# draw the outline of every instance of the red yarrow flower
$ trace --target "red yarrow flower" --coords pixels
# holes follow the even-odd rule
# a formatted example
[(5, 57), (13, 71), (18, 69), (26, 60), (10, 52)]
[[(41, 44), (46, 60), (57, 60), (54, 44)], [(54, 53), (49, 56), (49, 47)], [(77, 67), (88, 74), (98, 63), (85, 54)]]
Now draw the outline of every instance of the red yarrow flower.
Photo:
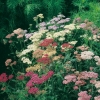
[(50, 58), (46, 57), (41, 57), (43, 58), (40, 58), (36, 61), (44, 64), (49, 64), (51, 62)]
[(0, 76), (0, 82), (6, 82), (8, 79), (6, 73), (2, 73)]
[(40, 46), (45, 47), (46, 47), (53, 43), (54, 40), (52, 39), (44, 39), (40, 44)]
[(52, 42), (52, 46), (55, 47), (58, 45), (55, 41), (53, 44)]

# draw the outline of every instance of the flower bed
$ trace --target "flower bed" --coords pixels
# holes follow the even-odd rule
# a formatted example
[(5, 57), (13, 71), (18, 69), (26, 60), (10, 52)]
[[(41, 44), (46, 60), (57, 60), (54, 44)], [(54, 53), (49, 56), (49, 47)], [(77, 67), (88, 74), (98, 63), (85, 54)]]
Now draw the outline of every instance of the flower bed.
[[(100, 72), (99, 74), (100, 68), (100, 45), (99, 47), (100, 41), (100, 31), (98, 27), (97, 27), (91, 22), (87, 20), (83, 21), (79, 18), (72, 20), (69, 18), (65, 18), (65, 16), (61, 14), (60, 14), (56, 17), (55, 17), (48, 22), (41, 22), (43, 17), (44, 18), (42, 14), (37, 15), (39, 16), (33, 17), (36, 22), (36, 26), (38, 30), (32, 33), (27, 33), (27, 31), (20, 28), (17, 29), (13, 31), (13, 33), (7, 35), (6, 38), (9, 43), (10, 43), (10, 47), (12, 51), (13, 58), (11, 60), (10, 58), (6, 60), (5, 65), (6, 65), (8, 70), (11, 70), (11, 75), (6, 75), (6, 73), (1, 74), (0, 77), (0, 84), (2, 87), (2, 91), (7, 93), (10, 100), (44, 100), (96, 100), (100, 100), (100, 76), (99, 78)], [(40, 21), (40, 23), (37, 22)]]

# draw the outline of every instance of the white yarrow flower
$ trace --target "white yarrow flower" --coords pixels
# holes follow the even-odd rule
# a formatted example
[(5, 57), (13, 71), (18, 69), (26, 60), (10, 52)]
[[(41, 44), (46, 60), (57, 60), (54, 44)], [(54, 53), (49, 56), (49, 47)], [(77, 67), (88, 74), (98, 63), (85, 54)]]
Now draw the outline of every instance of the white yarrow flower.
[(94, 53), (90, 51), (83, 51), (85, 52), (81, 52), (81, 58), (85, 60), (88, 59), (88, 60), (92, 59), (92, 55), (93, 57)]

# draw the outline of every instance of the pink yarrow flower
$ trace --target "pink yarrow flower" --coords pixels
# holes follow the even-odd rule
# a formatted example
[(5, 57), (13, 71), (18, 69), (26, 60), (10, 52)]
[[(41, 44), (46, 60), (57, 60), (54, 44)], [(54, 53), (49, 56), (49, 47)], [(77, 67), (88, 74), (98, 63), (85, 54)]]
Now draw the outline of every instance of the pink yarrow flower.
[(0, 76), (0, 82), (6, 82), (8, 79), (6, 73), (2, 73)]
[(80, 91), (82, 92), (78, 93), (79, 98), (77, 99), (80, 100), (90, 100), (92, 96), (87, 94), (87, 91)]
[(32, 81), (33, 80), (29, 80), (26, 85), (26, 87), (30, 87), (29, 88), (33, 86), (34, 85)]
[(36, 87), (31, 87), (28, 91), (29, 94), (35, 94), (40, 90)]
[(24, 75), (20, 75), (19, 77), (18, 75), (16, 79), (20, 80), (24, 80)]
[(73, 75), (68, 75), (64, 77), (64, 79), (63, 84), (67, 84), (71, 82), (75, 82), (76, 80), (76, 75), (71, 74)]
[(24, 75), (27, 76), (32, 77), (32, 76), (34, 73), (30, 71), (31, 72), (28, 72)]
[(9, 75), (8, 78), (9, 80), (13, 78), (14, 76), (13, 75)]
[(8, 66), (9, 66), (12, 61), (11, 59), (7, 59), (5, 62), (5, 65)]

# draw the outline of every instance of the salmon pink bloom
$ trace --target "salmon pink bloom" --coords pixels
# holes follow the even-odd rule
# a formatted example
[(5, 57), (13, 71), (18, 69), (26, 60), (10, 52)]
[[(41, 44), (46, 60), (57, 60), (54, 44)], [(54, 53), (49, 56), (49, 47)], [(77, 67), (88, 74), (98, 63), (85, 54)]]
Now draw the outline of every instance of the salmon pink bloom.
[(61, 48), (64, 49), (69, 49), (74, 47), (68, 43), (65, 43), (61, 45)]

